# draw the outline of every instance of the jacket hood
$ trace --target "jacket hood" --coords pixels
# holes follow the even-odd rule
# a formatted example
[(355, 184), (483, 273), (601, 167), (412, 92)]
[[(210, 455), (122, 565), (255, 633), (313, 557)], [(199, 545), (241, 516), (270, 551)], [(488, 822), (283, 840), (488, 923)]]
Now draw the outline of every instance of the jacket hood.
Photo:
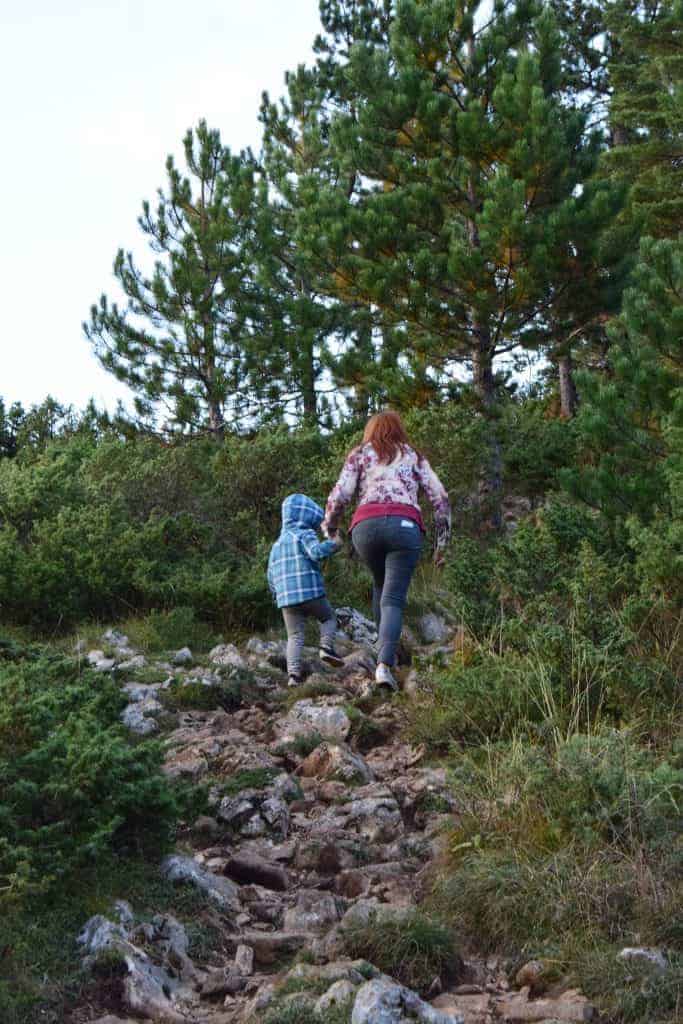
[(290, 529), (303, 527), (317, 529), (324, 518), (324, 510), (315, 502), (304, 494), (293, 494), (285, 498), (282, 505), (282, 522), (283, 528)]

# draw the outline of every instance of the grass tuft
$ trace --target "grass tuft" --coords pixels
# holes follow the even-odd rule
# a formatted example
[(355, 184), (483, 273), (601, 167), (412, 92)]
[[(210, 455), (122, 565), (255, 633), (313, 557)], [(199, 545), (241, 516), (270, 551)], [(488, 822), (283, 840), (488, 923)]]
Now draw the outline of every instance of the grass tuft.
[(345, 948), (353, 959), (362, 958), (405, 985), (425, 996), (436, 977), (445, 985), (456, 981), (462, 969), (462, 961), (457, 951), (452, 931), (423, 912), (417, 909), (405, 914), (373, 916), (367, 924), (356, 923), (344, 931)]

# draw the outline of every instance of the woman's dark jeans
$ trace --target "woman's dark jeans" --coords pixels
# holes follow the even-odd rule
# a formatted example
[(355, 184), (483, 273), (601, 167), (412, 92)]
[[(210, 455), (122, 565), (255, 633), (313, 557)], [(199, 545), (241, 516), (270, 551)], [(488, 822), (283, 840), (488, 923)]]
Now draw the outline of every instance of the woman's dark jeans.
[(376, 516), (362, 521), (353, 528), (352, 541), (357, 554), (368, 565), (373, 577), (373, 614), (379, 630), (378, 651), (378, 661), (391, 666), (395, 664), (397, 649), (401, 633), (403, 613), (412, 576), (421, 554), (423, 540), (421, 530), (416, 522), (398, 515)]

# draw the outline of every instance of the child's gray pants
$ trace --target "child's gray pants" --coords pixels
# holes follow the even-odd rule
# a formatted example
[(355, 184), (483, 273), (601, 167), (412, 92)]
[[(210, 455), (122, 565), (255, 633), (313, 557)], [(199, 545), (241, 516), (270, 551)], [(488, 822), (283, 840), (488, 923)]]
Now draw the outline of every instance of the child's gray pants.
[(335, 613), (326, 597), (320, 597), (303, 602), (299, 604), (282, 607), (282, 611), (288, 638), (287, 643), (287, 668), (289, 676), (302, 677), (302, 658), (305, 636), (305, 625), (308, 618), (314, 617), (319, 621), (321, 643), (333, 644), (337, 626)]

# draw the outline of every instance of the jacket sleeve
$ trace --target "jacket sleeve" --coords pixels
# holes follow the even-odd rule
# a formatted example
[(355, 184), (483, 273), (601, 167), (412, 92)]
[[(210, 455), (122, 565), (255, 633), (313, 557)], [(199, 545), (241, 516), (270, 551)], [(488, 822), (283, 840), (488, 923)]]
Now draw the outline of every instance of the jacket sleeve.
[(273, 558), (272, 553), (269, 557), (267, 571), (267, 580), (269, 588), (273, 597), (276, 597), (276, 588), (275, 586), (274, 575)]
[(434, 516), (436, 531), (436, 544), (438, 548), (444, 547), (449, 542), (451, 531), (451, 508), (448, 493), (426, 458), (422, 456), (419, 460), (418, 467), (418, 476), (420, 485), (427, 496), (434, 509)]
[(327, 540), (320, 542), (313, 530), (307, 530), (301, 532), (299, 539), (302, 547), (309, 559), (315, 562), (319, 562), (329, 557), (339, 550), (339, 546), (335, 541)]
[(335, 532), (345, 508), (353, 500), (358, 488), (360, 469), (360, 450), (354, 450), (347, 458), (336, 484), (330, 494), (326, 505), (325, 516), (321, 528), (326, 537)]

